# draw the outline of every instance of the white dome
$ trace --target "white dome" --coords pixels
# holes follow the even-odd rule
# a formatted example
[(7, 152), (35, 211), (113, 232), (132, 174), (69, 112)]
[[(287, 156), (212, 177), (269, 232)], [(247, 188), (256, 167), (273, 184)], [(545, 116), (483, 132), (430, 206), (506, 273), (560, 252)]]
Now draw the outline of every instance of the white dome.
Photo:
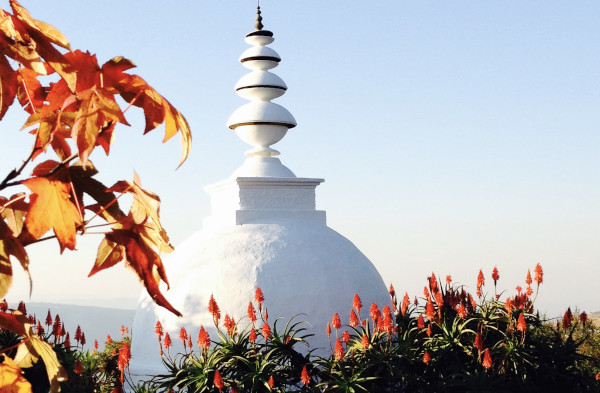
[(280, 219), (265, 223), (237, 225), (214, 232), (203, 230), (192, 236), (166, 259), (166, 267), (172, 290), (167, 292), (168, 300), (185, 315), (179, 319), (167, 311), (154, 305), (146, 294), (140, 301), (133, 328), (134, 332), (132, 370), (160, 370), (162, 366), (158, 353), (158, 346), (154, 332), (155, 322), (160, 319), (166, 331), (177, 338), (180, 327), (184, 325), (193, 337), (197, 336), (200, 324), (209, 329), (211, 338), (217, 337), (207, 306), (212, 293), (220, 308), (223, 317), (226, 312), (237, 321), (246, 318), (248, 305), (257, 286), (263, 290), (271, 324), (280, 316), (289, 318), (300, 313), (299, 320), (308, 321), (312, 326), (310, 332), (316, 335), (309, 340), (311, 348), (322, 347), (330, 349), (325, 331), (326, 325), (337, 311), (346, 325), (355, 292), (359, 294), (366, 309), (374, 302), (381, 307), (390, 302), (386, 286), (372, 263), (347, 239), (325, 225), (296, 219)]

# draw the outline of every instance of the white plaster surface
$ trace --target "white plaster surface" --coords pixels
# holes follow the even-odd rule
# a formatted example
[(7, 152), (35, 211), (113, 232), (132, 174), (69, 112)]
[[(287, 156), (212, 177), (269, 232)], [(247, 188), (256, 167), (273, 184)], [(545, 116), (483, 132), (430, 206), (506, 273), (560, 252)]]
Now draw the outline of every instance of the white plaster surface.
[(312, 347), (330, 348), (324, 327), (336, 311), (347, 322), (354, 294), (359, 293), (366, 309), (375, 301), (380, 307), (390, 302), (386, 286), (374, 266), (350, 241), (325, 225), (296, 219), (272, 219), (265, 222), (233, 226), (216, 231), (199, 231), (183, 243), (166, 260), (167, 273), (173, 288), (167, 294), (168, 300), (185, 315), (179, 319), (167, 311), (154, 305), (146, 294), (141, 297), (133, 327), (132, 358), (131, 369), (133, 373), (162, 371), (154, 328), (157, 319), (161, 321), (166, 331), (170, 332), (177, 349), (178, 331), (184, 325), (195, 339), (202, 324), (213, 338), (217, 338), (208, 308), (209, 298), (213, 294), (224, 316), (226, 312), (244, 323), (249, 301), (253, 299), (255, 288), (260, 287), (264, 293), (271, 323), (279, 316), (291, 317), (300, 313), (299, 319), (311, 322), (310, 332), (316, 335), (310, 340)]

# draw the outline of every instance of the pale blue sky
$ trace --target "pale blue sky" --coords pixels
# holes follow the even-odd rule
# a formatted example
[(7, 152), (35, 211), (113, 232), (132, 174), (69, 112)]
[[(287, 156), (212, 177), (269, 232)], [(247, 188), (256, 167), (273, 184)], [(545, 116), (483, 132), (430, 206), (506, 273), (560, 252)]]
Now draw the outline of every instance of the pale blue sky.
[[(590, 311), (600, 311), (597, 283), (600, 264), (600, 1), (524, 1), (418, 1), (262, 0), (264, 27), (274, 32), (276, 41), (270, 46), (284, 59), (274, 71), (289, 85), (287, 94), (276, 101), (289, 109), (299, 123), (275, 149), (282, 151), (281, 160), (299, 176), (326, 178), (317, 191), (317, 207), (327, 211), (329, 226), (348, 237), (371, 259), (386, 281), (402, 293), (421, 295), (427, 274), (450, 275), (473, 289), (480, 267), (489, 278), (494, 265), (500, 270), (500, 286), (511, 291), (523, 283), (527, 269), (540, 262), (545, 270), (545, 283), (536, 305), (543, 311), (559, 315), (570, 305)], [(91, 159), (101, 168), (106, 184), (131, 175), (135, 167), (146, 187), (162, 196), (162, 218), (175, 246), (199, 228), (210, 204), (201, 187), (229, 176), (243, 162), (246, 145), (224, 126), (228, 116), (245, 101), (234, 94), (233, 84), (248, 71), (236, 60), (247, 47), (242, 37), (254, 28), (255, 1), (155, 1), (111, 0), (100, 2), (31, 0), (21, 3), (36, 17), (54, 25), (66, 34), (74, 48), (91, 50), (103, 62), (119, 54), (137, 63), (136, 71), (184, 113), (192, 128), (194, 145), (189, 161), (176, 171), (180, 146), (175, 140), (162, 146), (162, 129), (143, 137), (140, 113), (126, 113), (133, 127), (118, 131), (112, 165), (100, 155)], [(80, 251), (60, 258), (57, 245), (33, 249), (34, 301), (54, 300), (72, 296), (88, 298), (119, 296), (136, 297), (140, 289), (129, 272), (117, 271), (85, 279), (95, 257), (94, 239), (80, 243)], [(17, 131), (24, 119), (15, 107), (0, 125), (4, 136), (0, 173), (6, 173), (24, 158), (30, 141)], [(15, 282), (14, 297), (26, 293), (23, 280)]]

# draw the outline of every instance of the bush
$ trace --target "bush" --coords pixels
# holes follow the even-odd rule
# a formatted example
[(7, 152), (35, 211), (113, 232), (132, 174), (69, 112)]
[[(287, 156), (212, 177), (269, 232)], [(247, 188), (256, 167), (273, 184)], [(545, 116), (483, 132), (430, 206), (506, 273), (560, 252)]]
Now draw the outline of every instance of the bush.
[[(212, 344), (202, 326), (198, 341), (198, 351), (194, 353), (188, 333), (182, 328), (180, 339), (187, 344), (185, 353), (171, 357), (168, 352), (170, 338), (164, 337), (159, 321), (156, 328), (167, 372), (145, 383), (145, 388), (157, 391), (206, 392), (424, 392), (600, 392), (600, 334), (584, 312), (574, 316), (569, 308), (562, 321), (546, 320), (534, 311), (534, 302), (543, 279), (542, 270), (538, 263), (533, 281), (528, 270), (525, 289), (517, 287), (517, 293), (502, 300), (497, 291), (498, 270), (493, 271), (494, 293), (489, 299), (482, 293), (486, 278), (479, 272), (475, 297), (447, 277), (443, 284), (432, 274), (427, 281), (422, 298), (411, 301), (406, 293), (399, 304), (394, 288), (390, 286), (391, 304), (380, 309), (375, 303), (370, 306), (368, 317), (362, 318), (360, 297), (356, 294), (347, 325), (342, 325), (340, 316), (336, 313), (327, 328), (332, 350), (330, 357), (314, 356), (299, 345), (308, 345), (304, 323), (292, 318), (279, 330), (284, 320), (276, 320), (271, 331), (263, 303), (262, 292), (258, 288), (254, 303), (249, 304), (248, 321), (243, 328), (227, 314), (220, 328), (220, 312), (213, 298), (209, 305), (219, 337)], [(256, 308), (262, 328), (257, 328)], [(531, 285), (536, 282), (535, 294)]]

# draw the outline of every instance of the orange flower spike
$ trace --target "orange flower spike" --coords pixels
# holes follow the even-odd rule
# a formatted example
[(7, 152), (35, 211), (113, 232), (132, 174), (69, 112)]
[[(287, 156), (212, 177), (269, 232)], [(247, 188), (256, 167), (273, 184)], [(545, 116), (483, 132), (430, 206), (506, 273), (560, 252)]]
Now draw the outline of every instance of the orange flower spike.
[(437, 293), (436, 291), (435, 297), (436, 305), (437, 303), (438, 307), (442, 307), (444, 303), (443, 298), (443, 297), (440, 291), (438, 291)]
[(310, 384), (311, 380), (311, 379), (308, 373), (306, 366), (303, 366), (303, 368), (301, 372), (301, 380), (303, 384), (304, 385), (306, 386)]
[(51, 315), (50, 309), (49, 308), (45, 322), (46, 325), (49, 326), (53, 324), (53, 319)]
[(249, 341), (253, 342), (253, 343), (255, 342), (257, 338), (257, 334), (255, 329), (253, 328), (252, 328), (249, 335)]
[(526, 292), (525, 292), (528, 297), (530, 297), (533, 293), (532, 287), (529, 284), (526, 289)]
[(410, 301), (409, 297), (407, 293), (405, 293), (401, 306), (401, 311), (402, 315), (405, 315), (407, 311)]
[(275, 383), (273, 376), (272, 375), (269, 377), (268, 384), (272, 389), (274, 387)]
[(368, 349), (370, 344), (368, 336), (365, 334), (364, 333), (361, 339), (361, 344), (363, 349)]
[(516, 288), (515, 288), (518, 294), (520, 294), (522, 291), (522, 287), (520, 286), (516, 286)]
[(432, 293), (434, 294), (438, 292), (439, 290), (438, 286), (437, 279), (434, 273), (432, 271), (432, 276), (429, 277), (429, 285)]
[(477, 280), (476, 293), (478, 297), (481, 297), (482, 295), (482, 287), (483, 287), (485, 283), (485, 279), (482, 270), (480, 269)]
[(110, 335), (107, 335), (105, 344), (108, 345), (112, 343), (112, 339)]
[(584, 311), (579, 315), (579, 319), (580, 321), (583, 325), (584, 328), (588, 319), (588, 316), (586, 312)]
[(210, 346), (210, 338), (208, 332), (206, 331), (202, 325), (201, 325), (197, 341), (198, 347), (201, 349), (208, 349)]
[(358, 294), (355, 294), (353, 300), (353, 306), (359, 314), (362, 307), (362, 303), (360, 298)]
[(99, 349), (99, 344), (97, 339), (95, 340), (94, 341), (94, 349), (97, 350)]
[(378, 307), (376, 303), (372, 303), (371, 307), (370, 308), (370, 316), (373, 322), (376, 323), (379, 318), (381, 318), (381, 312)]
[(181, 327), (179, 334), (179, 338), (183, 343), (184, 347), (187, 340), (188, 335), (186, 330), (185, 327)]
[(350, 338), (350, 333), (346, 330), (345, 330), (342, 335), (342, 340), (344, 343), (348, 343), (349, 342), (351, 337)]
[(332, 327), (337, 330), (341, 328), (342, 327), (340, 318), (338, 313), (334, 313), (331, 324)]
[(433, 302), (429, 299), (426, 306), (426, 316), (429, 321), (433, 321), (435, 317), (435, 312), (433, 304)]
[(232, 326), (231, 319), (227, 313), (226, 312), (224, 319), (224, 327), (229, 335), (232, 328)]
[(499, 273), (497, 267), (494, 267), (492, 274), (492, 278), (494, 282), (494, 285), (496, 285), (496, 284), (499, 279)]
[(344, 358), (344, 351), (342, 343), (339, 337), (338, 339), (337, 337), (334, 352), (334, 356), (336, 360), (340, 360)]
[(531, 285), (532, 281), (532, 279), (531, 274), (529, 269), (528, 268), (526, 279), (525, 281), (528, 286)]
[(86, 344), (86, 340), (85, 333), (82, 333), (81, 339), (80, 342), (82, 346)]
[(417, 326), (419, 330), (424, 329), (425, 325), (425, 323), (422, 315), (420, 314), (417, 321)]
[(426, 351), (423, 356), (423, 363), (428, 364), (431, 360), (431, 355)]
[(538, 263), (535, 268), (535, 274), (534, 279), (538, 286), (543, 282), (543, 271), (541, 265)]
[(221, 392), (224, 387), (225, 387), (224, 382), (218, 370), (215, 370), (213, 381), (214, 386)]
[(426, 333), (428, 337), (431, 337), (432, 334), (431, 325), (430, 323), (427, 328)]
[(488, 369), (492, 367), (492, 360), (488, 347), (488, 349), (485, 350), (483, 357), (482, 364), (484, 368)]
[(262, 330), (262, 334), (265, 340), (265, 341), (270, 338), (271, 338), (272, 333), (271, 332), (270, 326), (265, 322), (263, 325)]
[(163, 333), (164, 335), (163, 328), (161, 322), (157, 320), (155, 327), (155, 332), (160, 342), (162, 339)]
[(262, 291), (260, 287), (257, 287), (255, 291), (255, 295), (254, 298), (258, 305), (260, 311), (262, 309), (262, 305), (265, 299)]
[(390, 297), (393, 298), (395, 297), (395, 290), (392, 284), (390, 284), (389, 291)]
[(391, 309), (389, 305), (385, 305), (382, 311), (383, 318), (390, 320), (393, 324), (393, 317)]
[(527, 326), (523, 313), (521, 313), (518, 318), (517, 326), (517, 330), (523, 332), (524, 334), (525, 330), (526, 332)]
[(164, 347), (168, 349), (172, 344), (172, 342), (169, 333), (165, 333), (164, 342)]
[(82, 332), (80, 327), (78, 324), (74, 337), (74, 339), (78, 342), (80, 341)]
[(460, 318), (462, 319), (466, 317), (467, 315), (467, 311), (463, 304), (461, 302), (456, 308), (457, 313)]
[(250, 322), (256, 322), (257, 318), (255, 309), (252, 303), (253, 302), (249, 302), (248, 310), (247, 312), (248, 318)]
[(212, 294), (209, 301), (208, 310), (211, 314), (213, 317), (214, 322), (217, 327), (220, 319), (220, 311), (218, 306)]
[(474, 341), (474, 345), (478, 350), (480, 353), (484, 348), (484, 343), (480, 333), (478, 332), (477, 331)]
[(451, 284), (452, 280), (451, 275), (447, 275), (446, 278), (446, 282), (448, 285)]
[(424, 288), (424, 289), (423, 293), (425, 298), (428, 299), (429, 299), (430, 295), (429, 291), (426, 285)]
[(359, 322), (357, 314), (355, 313), (354, 309), (351, 309), (349, 321), (349, 325), (352, 327), (357, 327), (359, 324)]
[(329, 322), (328, 321), (326, 328), (326, 332), (329, 337), (331, 334), (331, 327)]

